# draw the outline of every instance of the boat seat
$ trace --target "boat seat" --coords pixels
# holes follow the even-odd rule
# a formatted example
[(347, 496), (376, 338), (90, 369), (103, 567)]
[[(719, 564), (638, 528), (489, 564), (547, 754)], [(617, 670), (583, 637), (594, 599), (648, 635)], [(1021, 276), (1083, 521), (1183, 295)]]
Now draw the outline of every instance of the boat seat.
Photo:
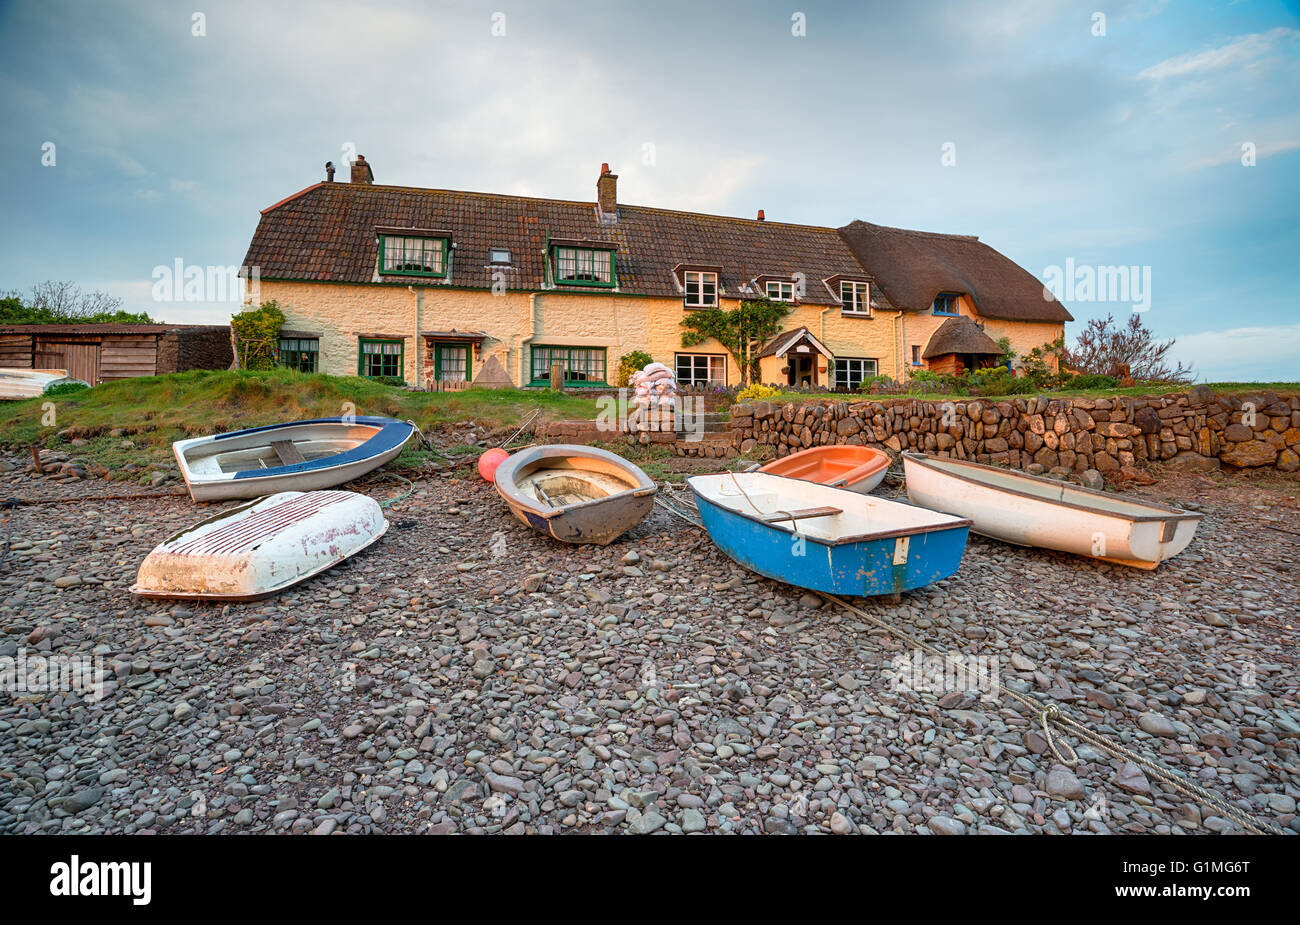
[(793, 521), (831, 516), (843, 513), (842, 509), (831, 506), (824, 506), (788, 511), (781, 511), (771, 514), (764, 515), (762, 519), (770, 524), (786, 520)]
[(278, 440), (276, 441), (271, 441), (270, 445), (284, 465), (293, 465), (299, 463), (306, 462), (305, 458), (291, 440)]

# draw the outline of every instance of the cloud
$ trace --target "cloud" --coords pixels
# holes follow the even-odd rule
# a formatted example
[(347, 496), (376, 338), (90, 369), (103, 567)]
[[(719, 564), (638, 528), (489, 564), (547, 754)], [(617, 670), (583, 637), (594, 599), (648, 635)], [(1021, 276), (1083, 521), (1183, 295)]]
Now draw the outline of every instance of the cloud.
[(1178, 336), (1172, 354), (1179, 360), (1193, 365), (1200, 379), (1208, 381), (1300, 381), (1300, 323), (1285, 325), (1257, 326), (1210, 331)]
[[(1202, 169), (1231, 163), (1235, 164), (1240, 163), (1245, 152), (1238, 146), (1220, 154), (1207, 157), (1192, 163), (1193, 169)], [(1300, 139), (1290, 139), (1284, 141), (1263, 145), (1256, 145), (1255, 156), (1257, 161), (1275, 155), (1298, 149), (1300, 149)]]
[(1300, 30), (1287, 27), (1277, 27), (1267, 32), (1244, 35), (1220, 47), (1173, 57), (1145, 69), (1138, 74), (1139, 78), (1157, 80), (1198, 75), (1204, 72), (1221, 70), (1241, 65), (1273, 52), (1300, 38)]

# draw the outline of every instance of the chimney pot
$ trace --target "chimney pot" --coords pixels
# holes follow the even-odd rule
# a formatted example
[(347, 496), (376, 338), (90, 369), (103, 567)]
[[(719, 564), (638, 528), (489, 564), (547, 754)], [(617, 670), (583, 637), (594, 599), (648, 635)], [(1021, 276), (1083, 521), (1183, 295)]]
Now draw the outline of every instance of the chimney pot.
[(372, 170), (370, 166), (366, 161), (363, 155), (358, 154), (356, 160), (351, 165), (350, 182), (356, 184), (373, 184), (374, 180)]
[(763, 209), (759, 209), (757, 213), (757, 221), (765, 221), (765, 212)]
[(611, 223), (617, 220), (617, 175), (610, 172), (608, 163), (602, 163), (600, 175), (597, 182), (597, 207), (602, 219)]
[(326, 178), (326, 182), (334, 182), (335, 168), (332, 162), (327, 161), (325, 165), (327, 177)]

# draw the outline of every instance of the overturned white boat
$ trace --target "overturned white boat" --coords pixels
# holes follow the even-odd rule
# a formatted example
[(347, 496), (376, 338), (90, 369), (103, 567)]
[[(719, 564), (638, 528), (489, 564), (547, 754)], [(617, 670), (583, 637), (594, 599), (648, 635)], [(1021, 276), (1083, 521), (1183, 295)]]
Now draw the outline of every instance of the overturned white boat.
[(367, 473), (394, 459), (417, 430), (413, 422), (380, 417), (335, 417), (277, 424), (174, 442), (173, 451), (194, 501), (206, 501), (257, 497), (284, 490), (309, 491), (337, 486)]
[(68, 383), (87, 384), (69, 376), (67, 370), (59, 369), (0, 368), (0, 400), (20, 400), (40, 396), (53, 386)]
[(380, 539), (389, 526), (378, 503), (368, 496), (348, 491), (318, 491), (314, 492), (284, 492), (244, 504), (207, 519), (165, 540), (144, 559), (131, 592), (144, 597), (227, 600), (252, 600), (272, 595), (344, 561)]
[(1013, 544), (1057, 550), (1149, 570), (1188, 547), (1202, 518), (1200, 514), (1005, 469), (958, 460), (937, 458), (917, 453), (903, 453), (907, 493), (913, 504), (971, 519), (973, 532)]

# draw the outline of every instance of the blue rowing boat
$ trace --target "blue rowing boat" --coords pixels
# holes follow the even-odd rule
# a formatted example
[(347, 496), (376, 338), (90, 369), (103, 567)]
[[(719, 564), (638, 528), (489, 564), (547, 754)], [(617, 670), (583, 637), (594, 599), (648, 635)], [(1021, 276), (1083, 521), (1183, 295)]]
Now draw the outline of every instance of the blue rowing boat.
[(805, 589), (847, 596), (873, 596), (894, 594), (930, 584), (954, 574), (960, 565), (971, 524), (970, 520), (816, 483), (758, 472), (697, 476), (686, 480), (694, 495), (702, 521), (713, 542), (736, 562), (761, 575)]
[(206, 501), (257, 497), (283, 491), (309, 491), (337, 486), (373, 470), (394, 459), (417, 430), (413, 423), (384, 417), (350, 416), (296, 421), (177, 441), (172, 448), (194, 501)]

